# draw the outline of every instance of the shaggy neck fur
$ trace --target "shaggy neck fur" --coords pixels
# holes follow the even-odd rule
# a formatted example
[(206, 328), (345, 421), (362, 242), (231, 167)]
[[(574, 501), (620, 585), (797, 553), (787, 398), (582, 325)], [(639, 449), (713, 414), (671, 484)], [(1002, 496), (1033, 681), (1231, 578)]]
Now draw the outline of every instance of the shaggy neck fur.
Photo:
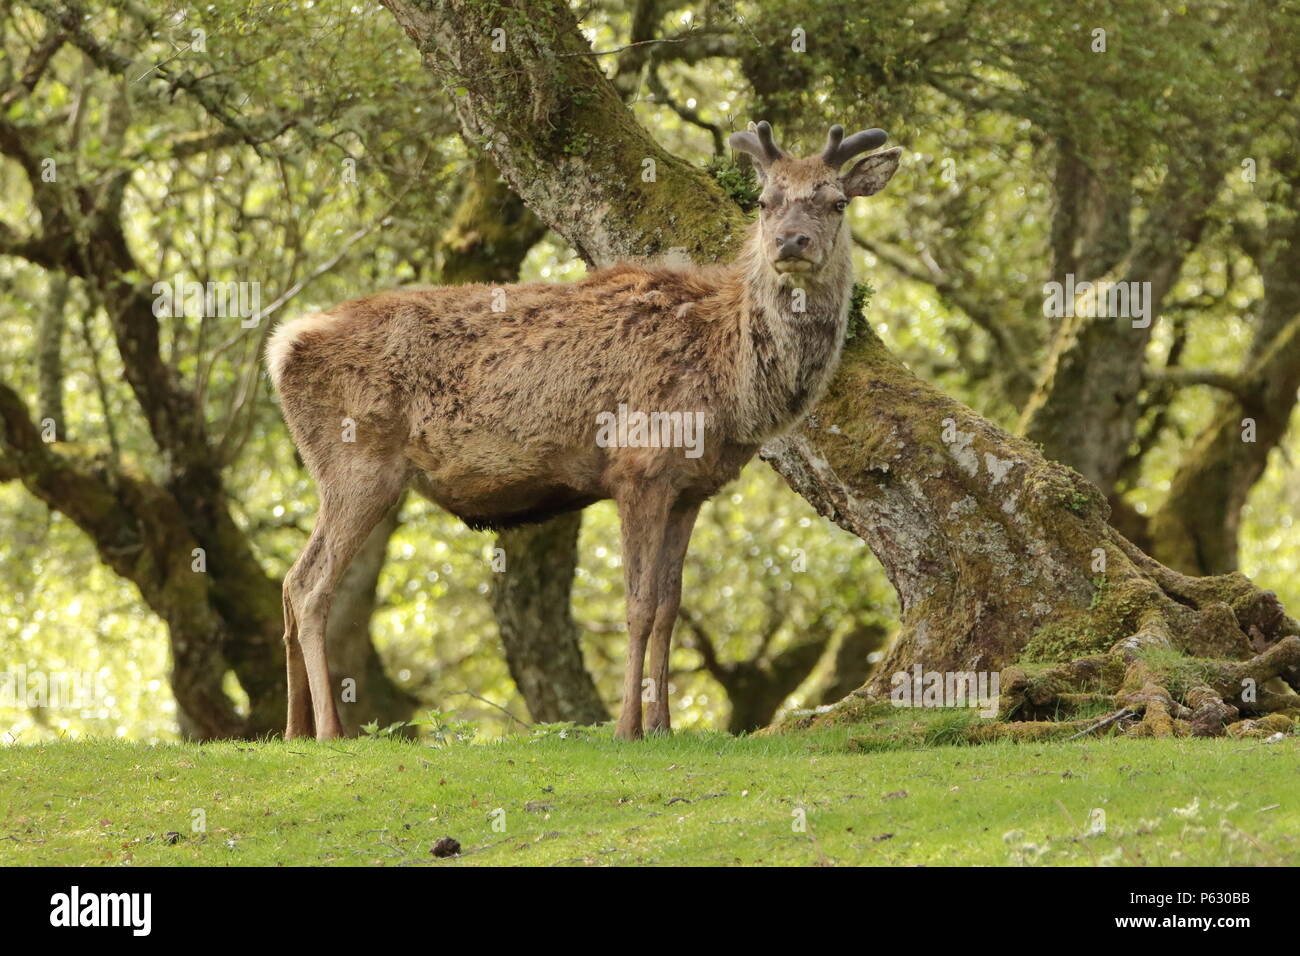
[(741, 254), (735, 263), (726, 296), (732, 299), (731, 313), (736, 316), (735, 365), (736, 405), (732, 422), (738, 442), (758, 444), (788, 428), (818, 401), (836, 370), (844, 341), (853, 276), (848, 227), (845, 222), (824, 267), (813, 274), (777, 274), (763, 251), (760, 231), (756, 223)]

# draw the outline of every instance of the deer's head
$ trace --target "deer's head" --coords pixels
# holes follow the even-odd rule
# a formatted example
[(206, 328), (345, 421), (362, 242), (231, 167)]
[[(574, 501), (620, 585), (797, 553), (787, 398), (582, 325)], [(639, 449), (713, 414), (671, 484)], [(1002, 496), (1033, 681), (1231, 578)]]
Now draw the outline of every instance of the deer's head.
[(795, 158), (782, 151), (774, 142), (771, 125), (762, 121), (748, 131), (735, 133), (727, 140), (732, 148), (752, 155), (761, 185), (759, 227), (760, 246), (771, 268), (781, 274), (815, 274), (829, 262), (839, 242), (847, 242), (847, 230), (843, 228), (845, 210), (852, 198), (871, 195), (883, 189), (897, 169), (902, 148), (894, 148), (864, 157), (841, 175), (843, 165), (859, 154), (880, 146), (888, 136), (882, 129), (870, 129), (845, 137), (842, 126), (831, 126), (823, 153), (811, 158)]

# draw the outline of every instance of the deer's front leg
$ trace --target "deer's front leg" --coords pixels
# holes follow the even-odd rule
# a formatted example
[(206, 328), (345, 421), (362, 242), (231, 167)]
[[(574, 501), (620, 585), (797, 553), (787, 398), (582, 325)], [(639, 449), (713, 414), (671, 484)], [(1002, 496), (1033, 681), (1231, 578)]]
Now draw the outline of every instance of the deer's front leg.
[(650, 645), (650, 688), (653, 692), (648, 710), (646, 728), (649, 733), (671, 733), (669, 694), (669, 664), (672, 634), (680, 606), (683, 566), (699, 505), (679, 503), (670, 513), (667, 531), (659, 559), (657, 604)]
[(658, 603), (660, 555), (666, 535), (669, 509), (667, 492), (652, 486), (634, 488), (618, 499), (621, 522), (628, 631), (628, 656), (625, 674), (622, 708), (614, 735), (619, 739), (634, 740), (642, 737), (642, 687), (647, 643), (654, 624)]

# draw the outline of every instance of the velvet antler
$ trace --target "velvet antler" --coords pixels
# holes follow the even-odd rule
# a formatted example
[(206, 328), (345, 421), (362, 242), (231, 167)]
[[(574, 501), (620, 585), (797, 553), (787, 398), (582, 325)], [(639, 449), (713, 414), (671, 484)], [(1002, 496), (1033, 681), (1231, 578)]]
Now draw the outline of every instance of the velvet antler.
[(770, 123), (763, 121), (751, 125), (750, 130), (732, 134), (727, 141), (732, 149), (750, 154), (756, 161), (760, 168), (765, 168), (773, 162), (787, 157), (785, 153), (775, 144)]
[(887, 133), (878, 127), (855, 133), (845, 139), (843, 127), (837, 124), (831, 127), (828, 133), (826, 145), (821, 157), (826, 164), (837, 170), (846, 162), (861, 153), (877, 148), (887, 140)]

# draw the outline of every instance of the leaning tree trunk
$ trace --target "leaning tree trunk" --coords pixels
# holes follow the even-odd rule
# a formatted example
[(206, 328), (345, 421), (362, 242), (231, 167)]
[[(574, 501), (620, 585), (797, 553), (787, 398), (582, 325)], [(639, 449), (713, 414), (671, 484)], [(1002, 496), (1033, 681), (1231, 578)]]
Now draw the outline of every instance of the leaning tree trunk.
[[(1219, 733), (1242, 701), (1243, 681), (1283, 676), (1294, 685), (1300, 656), (1300, 631), (1270, 595), (1237, 574), (1195, 580), (1176, 573), (1143, 554), (1109, 525), (1106, 499), (1087, 480), (914, 377), (861, 321), (830, 392), (800, 429), (767, 447), (765, 457), (820, 512), (868, 542), (898, 592), (903, 612), (899, 638), (876, 679), (841, 703), (844, 709), (885, 685), (887, 675), (919, 663), (925, 671), (1000, 670), (1021, 659), (1069, 662), (1053, 679), (1053, 688), (1099, 683), (1110, 697), (1144, 716), (1142, 732), (1169, 733), (1196, 727)], [(557, 0), (519, 0), (490, 7), (462, 0), (438, 3), (384, 0), (452, 94), (467, 139), (487, 142), (503, 175), (531, 208), (593, 263), (680, 247), (701, 261), (734, 252), (743, 217), (708, 178), (660, 149), (637, 124), (597, 67), (567, 4)], [(1150, 645), (1228, 661), (1176, 701), (1139, 655)], [(1003, 691), (1013, 702), (1027, 684), (1012, 668)], [(502, 25), (507, 30), (508, 51), (489, 53), (492, 31)], [(646, 160), (654, 160), (654, 183), (640, 177)], [(1036, 684), (1030, 698), (1045, 699)]]
[(764, 457), (821, 513), (864, 539), (881, 561), (901, 600), (902, 632), (870, 687), (888, 687), (890, 675), (920, 665), (927, 671), (998, 670), (1017, 660), (1058, 661), (1108, 653), (1115, 645), (1164, 644), (1197, 656), (1240, 658), (1252, 654), (1251, 639), (1273, 641), (1300, 632), (1271, 596), (1237, 574), (1198, 579), (1175, 573), (1141, 553), (1108, 525), (1109, 507), (1096, 488), (1071, 469), (1043, 458), (1029, 442), (1009, 434), (910, 374), (864, 323), (846, 351), (843, 367), (824, 400), (797, 431), (767, 446)]

